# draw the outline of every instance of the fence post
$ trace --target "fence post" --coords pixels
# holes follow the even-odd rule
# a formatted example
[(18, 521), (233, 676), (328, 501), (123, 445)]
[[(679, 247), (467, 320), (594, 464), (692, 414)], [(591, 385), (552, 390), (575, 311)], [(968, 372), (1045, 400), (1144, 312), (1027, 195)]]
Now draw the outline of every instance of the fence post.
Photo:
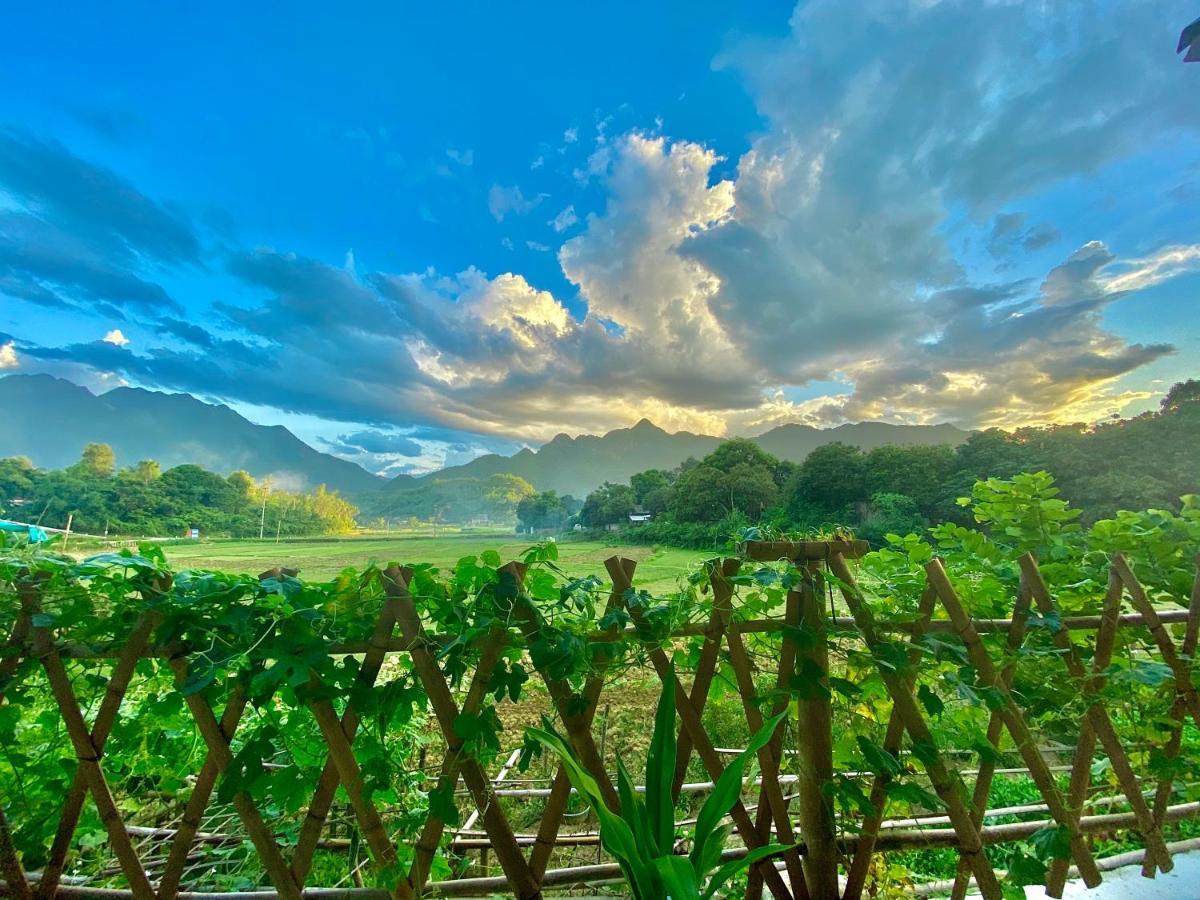
[(835, 900), (838, 896), (838, 861), (833, 808), (825, 788), (833, 779), (832, 708), (828, 677), (827, 619), (820, 589), (821, 562), (816, 560), (799, 560), (795, 563), (802, 577), (799, 594), (801, 628), (804, 635), (797, 649), (796, 687), (801, 688), (797, 701), (799, 825), (806, 847), (804, 862), (805, 878), (812, 900)]

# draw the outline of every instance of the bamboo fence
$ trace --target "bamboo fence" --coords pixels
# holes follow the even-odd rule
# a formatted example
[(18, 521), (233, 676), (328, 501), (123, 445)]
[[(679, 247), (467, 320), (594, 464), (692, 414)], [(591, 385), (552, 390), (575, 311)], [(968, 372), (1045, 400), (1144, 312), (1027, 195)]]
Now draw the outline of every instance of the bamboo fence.
[[(760, 862), (750, 872), (747, 896), (769, 895), (780, 900), (854, 900), (862, 895), (878, 852), (950, 846), (960, 855), (957, 876), (943, 886), (960, 899), (972, 885), (988, 900), (1001, 897), (1000, 880), (986, 849), (1052, 827), (1064, 834), (1071, 858), (1053, 861), (1045, 883), (1050, 896), (1061, 896), (1070, 864), (1089, 887), (1103, 877), (1087, 836), (1124, 831), (1139, 835), (1145, 877), (1172, 869), (1172, 846), (1164, 841), (1163, 825), (1200, 815), (1200, 802), (1175, 803), (1174, 776), (1162, 775), (1146, 790), (1100, 694), (1119, 628), (1145, 629), (1173, 679), (1174, 702), (1164, 756), (1177, 757), (1186, 721), (1200, 727), (1200, 704), (1190, 670), (1200, 634), (1200, 573), (1187, 609), (1157, 610), (1125, 558), (1113, 556), (1102, 615), (1064, 618), (1053, 636), (1064, 675), (1079, 683), (1088, 705), (1075, 748), (1045, 748), (1028, 724), (1012, 680), (1032, 611), (1048, 618), (1059, 610), (1032, 554), (1020, 559), (1020, 587), (1009, 619), (972, 619), (939, 559), (928, 563), (918, 618), (899, 627), (878, 624), (849, 563), (868, 549), (862, 541), (750, 542), (712, 570), (713, 601), (707, 622), (678, 629), (672, 638), (704, 638), (689, 683), (674, 673), (667, 645), (645, 648), (658, 678), (672, 679), (680, 722), (673, 786), (676, 796), (712, 787), (732, 750), (715, 746), (703, 720), (719, 664), (733, 674), (749, 733), (790, 701), (797, 708), (793, 749), (778, 736), (758, 753), (758, 770), (729, 814), (742, 846), (725, 851), (729, 859), (774, 841), (790, 847), (778, 860)], [(481, 639), (479, 661), (465, 691), (453, 691), (409, 586), (412, 570), (395, 566), (383, 571), (386, 599), (369, 641), (335, 647), (331, 654), (361, 654), (357, 688), (374, 686), (389, 654), (409, 654), (443, 743), (438, 786), (460, 796), (470, 815), (457, 830), (430, 812), (413, 845), (410, 865), (401, 866), (387, 816), (367, 793), (353, 744), (361, 720), (353, 704), (314, 698), (309, 705), (325, 745), (326, 759), (297, 840), (286, 848), (249, 793), (236, 792), (223, 831), (201, 830), (223, 772), (233, 763), (233, 742), (248, 699), (233, 685), (218, 712), (206, 692), (188, 693), (185, 701), (208, 753), (175, 828), (144, 828), (126, 822), (104, 770), (104, 750), (140, 658), (166, 659), (180, 685), (189, 677), (186, 649), (149, 645), (156, 621), (147, 615), (121, 647), (84, 647), (59, 641), (41, 621), (37, 580), (19, 582), (22, 609), (0, 667), (5, 682), (31, 657), (44, 671), (78, 764), (45, 865), (36, 873), (25, 872), (8, 821), (0, 808), (0, 891), (19, 900), (75, 897), (84, 900), (356, 900), (506, 893), (527, 900), (550, 890), (619, 879), (615, 863), (549, 868), (558, 848), (598, 845), (596, 832), (561, 833), (572, 789), (561, 765), (547, 787), (527, 787), (511, 775), (518, 754), (504, 754), (502, 770), (490, 777), (454, 729), (459, 715), (479, 712), (509, 635), (500, 628)], [(868, 773), (872, 812), (840, 830), (828, 787), (835, 774), (829, 647), (832, 629), (859, 643), (875, 661), (892, 704), (882, 747), (899, 755), (907, 743), (945, 810), (922, 817), (886, 821), (889, 775)], [(920, 661), (916, 641), (935, 633), (955, 635), (992, 699), (986, 738), (997, 747), (1007, 736), (1023, 767), (997, 770), (995, 757), (980, 758), (975, 769), (964, 767), (961, 752), (940, 745), (916, 692), (915, 676), (886, 662), (885, 643), (907, 636), (911, 664)], [(621, 805), (594, 728), (606, 681), (601, 665), (578, 691), (543, 668), (537, 671), (574, 752), (595, 777), (614, 811)], [(389, 873), (385, 887), (311, 887), (315, 851), (346, 848), (350, 840), (325, 836), (338, 800), (348, 811), (378, 870)], [(187, 889), (184, 876), (207, 849), (241, 842), (251, 841), (271, 886), (250, 892), (206, 893)], [(791, 562), (798, 576), (780, 618), (736, 621), (733, 580), (746, 562)], [(76, 883), (64, 875), (82, 811), (91, 797), (126, 887), (116, 890)], [(106, 661), (109, 682), (89, 726), (66, 668), (65, 660)], [(432, 862), (440, 849), (493, 856), (500, 873), (431, 883)], [(1011, 771), (1029, 774), (1043, 802), (998, 810), (986, 808), (994, 777)], [(1095, 814), (1098, 800), (1088, 796), (1097, 744), (1111, 765), (1124, 811)], [(627, 603), (637, 564), (615, 556), (605, 563), (612, 584), (606, 612), (626, 609), (637, 629), (641, 612)], [(535, 796), (546, 804), (535, 834), (517, 833), (505, 804)], [(765, 673), (746, 648), (747, 635), (769, 635), (775, 671)], [(539, 614), (521, 593), (514, 612), (526, 641), (537, 638)], [(1004, 660), (995, 661), (981, 634), (1006, 632)], [(835, 584), (851, 616), (833, 616), (823, 592)], [(1019, 813), (1045, 815), (1040, 820), (988, 825), (988, 820)], [(711, 780), (685, 783), (693, 754)], [(588, 636), (596, 644), (629, 636), (612, 629)], [(527, 567), (512, 562), (503, 568), (522, 585)], [(1085, 654), (1073, 632), (1095, 632)], [(1054, 773), (1070, 772), (1065, 793)], [(152, 869), (145, 860), (149, 851), (160, 852)], [(1171, 625), (1185, 626), (1178, 646)]]

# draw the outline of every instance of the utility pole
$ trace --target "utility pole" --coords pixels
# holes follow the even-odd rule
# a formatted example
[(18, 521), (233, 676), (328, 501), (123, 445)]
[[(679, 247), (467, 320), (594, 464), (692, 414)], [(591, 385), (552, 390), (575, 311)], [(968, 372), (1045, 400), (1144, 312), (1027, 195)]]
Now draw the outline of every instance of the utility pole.
[(73, 511), (68, 516), (64, 533), (63, 544), (63, 550), (66, 551), (71, 530), (73, 518)]
[(268, 493), (264, 491), (264, 497), (260, 517), (260, 530), (259, 541), (263, 540), (264, 536), (265, 522), (265, 515)]

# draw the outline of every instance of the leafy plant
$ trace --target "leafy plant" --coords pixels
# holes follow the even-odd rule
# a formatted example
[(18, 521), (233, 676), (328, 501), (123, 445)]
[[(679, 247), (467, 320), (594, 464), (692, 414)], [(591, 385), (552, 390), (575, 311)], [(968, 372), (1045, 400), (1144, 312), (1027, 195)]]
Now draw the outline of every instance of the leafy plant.
[(602, 846), (616, 859), (636, 900), (685, 900), (714, 897), (731, 878), (752, 864), (790, 848), (775, 843), (750, 850), (744, 857), (721, 864), (722, 852), (733, 826), (721, 822), (740, 796), (744, 771), (748, 763), (769, 740), (787, 713), (771, 718), (751, 739), (748, 746), (729, 763), (699, 812), (687, 857), (677, 854), (671, 774), (676, 764), (674, 666), (663, 681), (646, 768), (645, 801), (638, 796), (624, 763), (618, 757), (617, 770), (621, 815), (609, 810), (595, 777), (579, 762), (567, 741), (548, 725), (546, 729), (528, 728), (526, 737), (550, 750), (562, 763), (576, 791), (584, 798), (599, 820)]

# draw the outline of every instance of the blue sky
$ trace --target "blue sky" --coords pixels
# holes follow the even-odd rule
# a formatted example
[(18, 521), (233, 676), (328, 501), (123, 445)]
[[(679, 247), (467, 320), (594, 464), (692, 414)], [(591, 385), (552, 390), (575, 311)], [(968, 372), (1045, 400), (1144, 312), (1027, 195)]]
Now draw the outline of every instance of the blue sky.
[(568, 433), (605, 431), (647, 417), (671, 429), (750, 434), (789, 420), (825, 424), (862, 419), (1011, 426), (1127, 414), (1151, 407), (1171, 381), (1198, 374), (1200, 258), (1200, 66), (1184, 66), (1172, 51), (1180, 28), (1195, 15), (1186, 3), (875, 3), (730, 4), (320, 4), (72, 6), (9, 12), (0, 53), (0, 369), (53, 372), (99, 390), (126, 383), (214, 398), (380, 471), (419, 470)]

